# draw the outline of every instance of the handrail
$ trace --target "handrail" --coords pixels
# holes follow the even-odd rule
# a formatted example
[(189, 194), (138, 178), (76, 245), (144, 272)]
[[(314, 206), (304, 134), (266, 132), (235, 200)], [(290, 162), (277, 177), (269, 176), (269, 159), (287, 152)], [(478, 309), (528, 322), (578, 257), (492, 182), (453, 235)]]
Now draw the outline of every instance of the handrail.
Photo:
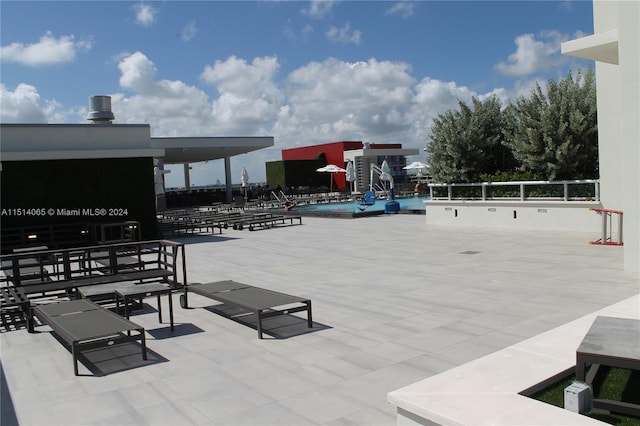
[[(448, 200), (463, 199), (467, 199), (470, 197), (454, 197), (454, 188), (468, 188), (481, 187), (481, 200), (510, 199), (518, 198), (521, 202), (531, 199), (538, 200), (542, 198), (548, 199), (548, 197), (527, 197), (525, 189), (529, 186), (542, 186), (563, 185), (563, 197), (551, 197), (551, 198), (565, 201), (590, 199), (594, 201), (600, 201), (599, 180), (593, 179), (587, 179), (585, 180), (538, 181), (519, 181), (497, 182), (454, 183), (429, 183), (430, 195), (432, 200), (444, 199)], [(493, 186), (519, 186), (519, 197), (491, 197), (487, 196), (487, 189)], [(593, 196), (585, 197), (570, 197), (569, 189), (571, 185), (583, 185), (586, 184), (594, 184)], [(447, 187), (447, 197), (438, 197), (434, 192), (434, 188)]]
[[(602, 216), (602, 234), (600, 239), (594, 241), (590, 241), (590, 244), (603, 245), (613, 245), (620, 246), (624, 245), (622, 236), (623, 232), (623, 211), (610, 209), (598, 208), (589, 208), (593, 211)], [(613, 241), (611, 233), (613, 229), (612, 218), (613, 214), (618, 217), (617, 241)]]

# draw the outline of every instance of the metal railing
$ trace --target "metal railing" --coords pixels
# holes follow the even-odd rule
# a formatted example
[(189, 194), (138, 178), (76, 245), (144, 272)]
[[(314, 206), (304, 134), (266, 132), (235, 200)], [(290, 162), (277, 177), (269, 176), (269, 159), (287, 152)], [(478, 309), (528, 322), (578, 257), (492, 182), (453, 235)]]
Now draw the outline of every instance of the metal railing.
[(599, 180), (589, 179), (583, 180), (539, 181), (480, 182), (474, 183), (432, 183), (428, 184), (430, 192), (431, 200), (501, 200), (538, 201), (542, 200), (555, 201), (600, 201), (600, 195)]

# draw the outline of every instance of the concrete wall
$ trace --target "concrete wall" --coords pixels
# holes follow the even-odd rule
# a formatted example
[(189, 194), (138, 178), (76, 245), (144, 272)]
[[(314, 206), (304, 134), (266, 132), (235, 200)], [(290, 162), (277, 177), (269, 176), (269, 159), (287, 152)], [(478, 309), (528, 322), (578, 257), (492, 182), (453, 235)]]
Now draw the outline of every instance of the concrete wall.
[[(564, 201), (499, 201), (431, 200), (425, 202), (426, 208), (426, 223), (430, 225), (446, 225), (480, 227), (511, 228), (535, 230), (549, 230), (583, 232), (593, 233), (595, 240), (601, 237), (602, 217), (589, 209), (601, 207), (599, 202)], [(617, 239), (617, 225), (614, 224), (614, 229)]]
[(621, 167), (624, 173), (621, 191), (623, 195), (624, 226), (625, 240), (624, 256), (625, 270), (636, 272), (640, 272), (640, 1), (623, 1), (618, 3), (619, 11), (619, 44), (620, 68), (619, 73), (620, 95), (620, 109), (611, 115), (610, 119), (617, 121), (620, 125), (620, 136), (623, 145)]
[(640, 122), (640, 9), (640, 1), (593, 1), (594, 35), (563, 43), (563, 53), (596, 61), (596, 73), (601, 199), (604, 208), (624, 211), (624, 259), (625, 271), (640, 272)]

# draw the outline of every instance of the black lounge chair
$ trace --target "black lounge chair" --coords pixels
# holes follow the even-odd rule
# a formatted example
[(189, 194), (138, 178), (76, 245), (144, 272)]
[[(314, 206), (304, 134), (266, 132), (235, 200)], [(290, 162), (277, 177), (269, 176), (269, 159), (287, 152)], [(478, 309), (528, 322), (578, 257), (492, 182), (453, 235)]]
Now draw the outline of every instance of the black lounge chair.
[(211, 283), (189, 285), (184, 287), (184, 294), (180, 296), (180, 303), (183, 308), (188, 308), (187, 293), (192, 292), (240, 309), (244, 311), (253, 312), (256, 316), (256, 326), (260, 340), (263, 334), (262, 321), (264, 319), (307, 310), (307, 320), (309, 329), (313, 327), (311, 301), (307, 299), (244, 284), (229, 280)]
[[(140, 340), (143, 360), (147, 359), (146, 341), (144, 328), (86, 299), (70, 301), (32, 307), (33, 314), (43, 323), (49, 325), (54, 332), (71, 346), (75, 375), (78, 376), (78, 357), (80, 349), (91, 349)], [(133, 336), (130, 332), (136, 332)]]
[(20, 322), (25, 322), (29, 332), (33, 332), (33, 323), (31, 315), (30, 301), (24, 291), (19, 287), (8, 287), (6, 288), (0, 288), (0, 315), (2, 323), (5, 328), (8, 328), (9, 324), (5, 316), (17, 312), (20, 316)]

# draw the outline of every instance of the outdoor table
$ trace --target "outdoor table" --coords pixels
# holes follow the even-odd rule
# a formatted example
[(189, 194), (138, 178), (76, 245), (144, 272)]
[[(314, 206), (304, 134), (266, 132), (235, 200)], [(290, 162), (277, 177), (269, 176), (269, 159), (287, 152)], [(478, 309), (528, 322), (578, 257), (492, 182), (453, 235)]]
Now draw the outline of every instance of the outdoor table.
[[(640, 370), (640, 320), (636, 319), (618, 318), (598, 316), (585, 336), (578, 348), (576, 354), (576, 380), (585, 382), (591, 386), (600, 365), (627, 369)], [(597, 399), (593, 399), (593, 407), (636, 416), (640, 416), (640, 405), (626, 402)], [(588, 364), (592, 364), (591, 370), (587, 373)]]
[(119, 287), (115, 289), (116, 301), (116, 311), (119, 312), (120, 299), (122, 299), (124, 303), (124, 309), (125, 317), (129, 320), (129, 311), (128, 307), (130, 298), (142, 298), (155, 295), (157, 296), (159, 322), (162, 323), (161, 295), (166, 294), (168, 298), (169, 306), (170, 327), (173, 332), (174, 328), (173, 305), (172, 300), (172, 289), (169, 285), (162, 283), (147, 283), (145, 284), (135, 284)]
[(98, 300), (108, 298), (112, 300), (116, 299), (115, 291), (118, 289), (125, 289), (137, 285), (133, 282), (129, 281), (124, 281), (122, 282), (110, 283), (87, 286), (78, 288), (78, 292), (79, 296), (93, 300)]

